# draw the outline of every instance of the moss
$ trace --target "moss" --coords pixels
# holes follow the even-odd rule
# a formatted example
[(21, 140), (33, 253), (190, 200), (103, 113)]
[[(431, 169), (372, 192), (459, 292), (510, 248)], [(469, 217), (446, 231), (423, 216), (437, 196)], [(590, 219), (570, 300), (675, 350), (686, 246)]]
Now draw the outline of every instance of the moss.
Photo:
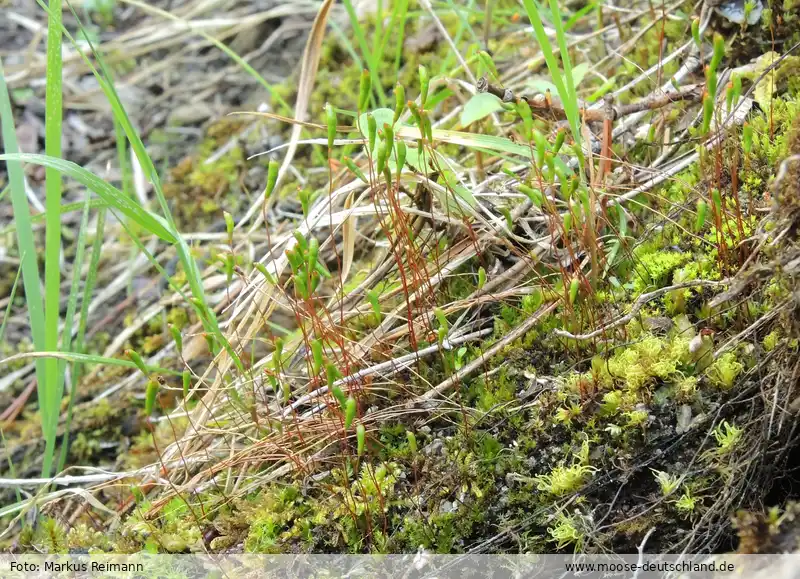
[(790, 93), (796, 93), (800, 88), (797, 82), (797, 76), (800, 69), (800, 57), (794, 56), (785, 56), (779, 65), (770, 72), (765, 72), (782, 56), (774, 52), (767, 52), (759, 57), (754, 71), (743, 75), (743, 78), (753, 81), (765, 73), (765, 78), (755, 87), (754, 98), (763, 111), (769, 111), (774, 101), (775, 94), (784, 84), (789, 83), (787, 88)]
[(242, 177), (245, 166), (245, 154), (241, 146), (233, 146), (212, 163), (205, 161), (228, 141), (230, 137), (238, 132), (243, 125), (242, 121), (225, 118), (212, 123), (206, 130), (205, 137), (196, 154), (185, 157), (170, 171), (169, 178), (163, 186), (165, 197), (172, 202), (174, 216), (180, 227), (194, 230), (211, 224), (206, 216), (220, 213), (224, 200), (224, 208), (235, 215), (239, 209), (239, 196), (230, 193), (240, 193), (239, 181)]
[[(668, 503), (651, 510), (662, 483), (640, 468), (664, 452), (664, 473), (696, 450), (690, 437), (674, 438), (683, 405), (696, 416), (709, 413), (742, 378), (749, 354), (738, 350), (703, 368), (688, 349), (696, 327), (712, 327), (723, 334), (766, 306), (760, 302), (745, 314), (733, 310), (720, 314), (708, 308), (709, 289), (678, 290), (648, 304), (634, 320), (592, 344), (553, 337), (554, 327), (581, 333), (591, 324), (627, 312), (637, 295), (665, 285), (698, 279), (720, 279), (729, 272), (718, 247), (741, 247), (756, 232), (756, 218), (731, 219), (735, 206), (729, 205), (720, 225), (710, 220), (696, 233), (688, 210), (672, 221), (677, 205), (693, 204), (698, 193), (707, 198), (711, 187), (719, 187), (728, 199), (733, 192), (704, 166), (689, 169), (653, 194), (628, 205), (631, 229), (616, 260), (607, 263), (613, 284), (601, 279), (573, 307), (549, 317), (486, 364), (486, 371), (464, 380), (453, 398), (462, 408), (444, 407), (421, 427), (404, 414), (369, 435), (365, 455), (356, 460), (352, 441), (339, 440), (322, 473), (313, 470), (286, 484), (267, 483), (247, 497), (192, 496), (195, 511), (203, 499), (208, 524), (213, 528), (212, 551), (242, 544), (246, 551), (264, 553), (319, 551), (356, 552), (414, 551), (420, 547), (443, 553), (466, 551), (499, 529), (521, 529), (519, 545), (502, 544), (498, 549), (581, 549), (604, 540), (593, 533), (590, 512), (616, 503), (619, 480), (638, 491), (620, 495), (619, 509), (606, 515), (615, 538), (641, 536), (650, 526), (669, 523), (683, 533), (691, 526), (685, 522), (704, 510), (703, 496), (720, 488), (721, 466), (709, 463), (712, 473), (701, 483), (690, 479), (674, 487)], [(186, 158), (172, 171), (168, 194), (183, 222), (201, 227), (231, 199), (238, 199), (244, 152), (236, 148), (211, 165), (203, 163), (237, 128), (220, 124), (210, 127), (198, 154)], [(537, 310), (545, 299), (566, 294), (560, 272), (541, 269), (533, 282), (548, 289), (490, 306), (496, 329), (492, 338), (419, 363), (409, 375), (409, 391), (428, 388), (478, 356)], [(114, 548), (180, 552), (202, 548), (200, 530), (188, 505), (175, 498), (152, 520), (130, 516)], [(310, 107), (312, 120), (319, 119), (324, 102), (352, 111), (360, 73), (341, 43), (325, 44), (321, 69)], [(763, 119), (753, 119), (757, 140), (741, 171), (742, 192), (761, 202), (776, 163), (797, 138), (773, 138)], [(648, 31), (632, 54), (633, 63), (614, 80), (623, 83), (684, 40), (687, 22), (667, 21), (662, 40), (660, 26)], [(156, 450), (174, 441), (173, 425), (159, 423), (153, 432), (137, 436), (121, 462), (129, 468), (157, 461)], [(445, 280), (438, 304), (467, 297), (476, 287), (475, 263)], [(431, 53), (408, 55), (400, 81), (412, 90), (419, 61), (447, 68), (442, 49)], [(155, 352), (168, 339), (158, 318), (134, 338), (138, 349)], [(318, 146), (298, 150), (297, 169), (327, 162)], [(388, 43), (377, 83), (394, 83), (392, 42)], [(797, 106), (775, 99), (775, 125), (780, 130)], [(399, 388), (368, 401), (381, 411), (408, 392)], [(169, 323), (183, 329), (192, 321), (189, 311), (175, 307), (166, 315)], [(347, 329), (353, 339), (376, 324), (372, 313)], [(442, 144), (436, 151), (470, 164), (460, 147)], [(305, 191), (317, 191), (328, 172), (311, 172)], [(298, 183), (285, 183), (277, 196), (296, 202)], [(653, 152), (620, 151), (621, 158), (637, 164)], [(638, 225), (652, 223), (652, 214), (670, 216), (655, 233)], [(76, 439), (75, 451), (83, 456), (97, 452), (85, 439)], [(355, 268), (344, 291), (353, 290), (367, 274)], [(219, 252), (192, 249), (196, 258), (213, 263)], [(789, 287), (775, 285), (765, 299), (789, 296)], [(289, 100), (296, 88), (291, 81), (278, 90)], [(677, 122), (682, 111), (675, 107), (663, 117)], [(79, 543), (90, 545), (95, 538), (84, 529)], [(722, 180), (730, 178), (727, 156), (723, 158)], [(657, 329), (647, 321), (659, 317), (668, 323)], [(775, 349), (778, 340), (764, 338), (765, 349)], [(442, 101), (435, 107), (446, 114), (452, 102)], [(577, 495), (567, 510), (562, 505), (568, 495)], [(414, 432), (419, 448), (413, 448), (407, 433)], [(399, 287), (397, 279), (386, 279), (385, 287)], [(404, 298), (398, 295), (385, 309), (398, 305)], [(410, 34), (420, 25), (410, 18)], [(390, 357), (382, 350), (374, 361)], [(177, 423), (177, 437), (187, 425)], [(441, 250), (453, 240), (441, 239)], [(637, 90), (651, 92), (646, 82)], [(723, 428), (722, 441), (732, 435)]]
[(570, 515), (561, 512), (556, 516), (552, 525), (548, 527), (547, 532), (551, 539), (556, 545), (557, 550), (564, 549), (567, 545), (572, 545), (576, 553), (581, 551), (583, 547), (585, 534), (581, 529), (582, 523), (581, 516), (577, 513)]
[[(245, 552), (258, 553), (280, 552), (281, 541), (298, 538), (304, 541), (310, 541), (311, 522), (309, 515), (312, 514), (307, 506), (303, 506), (303, 499), (298, 490), (291, 485), (283, 488), (262, 493), (258, 498), (258, 504), (250, 515), (250, 526), (244, 542)], [(304, 519), (304, 515), (309, 519)]]
[(88, 551), (90, 554), (95, 553), (103, 553), (111, 550), (112, 544), (107, 533), (90, 528), (86, 523), (79, 523), (71, 528), (67, 536), (68, 545), (70, 550), (77, 550)]
[(20, 543), (24, 546), (30, 548), (36, 552), (48, 554), (64, 554), (68, 552), (69, 546), (67, 531), (63, 525), (55, 519), (47, 516), (42, 516), (36, 522), (33, 528), (29, 527), (20, 535)]
[(593, 371), (586, 375), (586, 379), (606, 388), (620, 386), (632, 393), (638, 392), (643, 388), (651, 385), (657, 380), (673, 381), (681, 379), (690, 371), (691, 361), (688, 338), (677, 335), (668, 339), (660, 338), (651, 334), (644, 334), (639, 341), (630, 347), (619, 350), (604, 363), (599, 358), (593, 366)]
[(122, 464), (128, 469), (136, 469), (156, 462), (160, 459), (156, 449), (163, 449), (180, 439), (188, 423), (185, 418), (174, 418), (168, 421), (160, 421), (155, 426), (153, 432), (143, 432), (134, 437), (129, 451), (121, 456)]
[(244, 158), (242, 148), (234, 147), (212, 164), (205, 163), (199, 164), (186, 176), (187, 185), (198, 188), (202, 193), (215, 197), (226, 191), (235, 184)]
[(693, 256), (689, 253), (658, 249), (645, 245), (635, 252), (636, 265), (632, 277), (632, 290), (637, 294), (660, 287), (668, 280), (671, 273), (677, 268), (687, 263)]
[(176, 497), (167, 503), (160, 512), (156, 520), (147, 520), (142, 515), (149, 506), (148, 504), (141, 505), (128, 519), (122, 529), (119, 543), (114, 545), (115, 551), (124, 550), (126, 545), (138, 545), (140, 549), (146, 552), (162, 552), (171, 553), (202, 552), (204, 549), (201, 530), (197, 525), (197, 515), (194, 511), (199, 505), (191, 506), (184, 499)]
[(190, 323), (189, 311), (185, 308), (179, 307), (173, 307), (168, 310), (167, 319), (167, 323), (181, 330), (185, 329)]
[(482, 378), (475, 379), (468, 390), (468, 400), (475, 403), (476, 408), (486, 411), (490, 410), (500, 404), (506, 403), (514, 399), (517, 389), (517, 383), (513, 376), (516, 374), (516, 370), (510, 364), (501, 364), (496, 375), (492, 379), (487, 381)]
[(774, 330), (764, 337), (762, 343), (765, 351), (770, 352), (776, 348), (779, 342), (780, 338), (780, 331)]
[(781, 552), (791, 552), (796, 548), (799, 541), (797, 526), (797, 521), (800, 516), (800, 503), (790, 501), (784, 506), (776, 506), (756, 512), (741, 510), (736, 513), (733, 523), (738, 535), (739, 541), (737, 552), (741, 554), (765, 554)]
[(744, 368), (742, 364), (737, 359), (735, 353), (728, 352), (723, 354), (708, 367), (706, 374), (711, 384), (715, 386), (726, 390), (732, 388)]
[(577, 464), (569, 466), (560, 466), (555, 468), (549, 474), (541, 475), (536, 478), (537, 489), (555, 496), (560, 496), (573, 493), (580, 489), (586, 482), (589, 476), (595, 469), (587, 465)]
[(100, 450), (100, 441), (94, 433), (89, 433), (79, 432), (70, 445), (70, 454), (80, 463), (87, 463), (91, 458), (95, 454)]
[(749, 121), (753, 129), (753, 143), (750, 163), (743, 167), (743, 177), (746, 177), (747, 170), (755, 171), (765, 183), (770, 180), (778, 163), (786, 156), (788, 149), (788, 137), (792, 134), (792, 128), (798, 113), (799, 102), (795, 99), (773, 98), (765, 110), (770, 111), (770, 114), (756, 116)]

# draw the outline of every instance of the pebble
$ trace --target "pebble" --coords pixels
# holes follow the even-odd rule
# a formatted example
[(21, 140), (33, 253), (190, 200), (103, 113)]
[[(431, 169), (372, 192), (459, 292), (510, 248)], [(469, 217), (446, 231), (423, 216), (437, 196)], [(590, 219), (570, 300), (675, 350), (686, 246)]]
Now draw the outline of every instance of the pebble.
[(441, 506), (440, 510), (441, 512), (446, 514), (451, 513), (453, 513), (457, 511), (457, 507), (454, 502), (449, 501), (445, 501)]
[(171, 110), (167, 119), (167, 123), (172, 126), (183, 126), (200, 124), (213, 116), (214, 112), (210, 106), (202, 102), (198, 102), (178, 106)]
[(423, 448), (423, 452), (427, 455), (432, 456), (444, 456), (444, 442), (440, 439), (434, 439), (431, 443), (427, 445)]
[(680, 406), (677, 417), (676, 433), (682, 434), (689, 430), (692, 420), (692, 411), (691, 406), (685, 404)]

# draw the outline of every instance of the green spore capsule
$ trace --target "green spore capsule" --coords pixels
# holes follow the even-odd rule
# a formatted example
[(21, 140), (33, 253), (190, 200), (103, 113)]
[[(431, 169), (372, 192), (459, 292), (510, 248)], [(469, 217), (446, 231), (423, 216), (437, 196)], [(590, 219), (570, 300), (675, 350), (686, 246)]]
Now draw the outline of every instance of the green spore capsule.
[(155, 380), (150, 380), (147, 385), (146, 389), (145, 398), (145, 415), (149, 417), (152, 413), (154, 408), (155, 402), (159, 389), (159, 383)]
[(140, 355), (135, 351), (131, 349), (127, 349), (125, 353), (142, 373), (146, 376), (148, 376), (148, 372), (144, 363)]
[(406, 431), (406, 436), (409, 448), (412, 454), (416, 454), (418, 451), (417, 441), (414, 433), (410, 431)]
[(420, 65), (418, 71), (419, 69), (420, 87), (420, 102), (422, 107), (424, 107), (427, 101), (429, 89), (429, 84), (430, 80), (427, 68), (423, 65)]
[(359, 102), (358, 100), (359, 111), (363, 111), (366, 110), (371, 90), (371, 79), (369, 71), (365, 69), (362, 72), (359, 87)]
[(406, 105), (405, 89), (402, 85), (398, 83), (395, 87), (394, 91), (395, 97), (395, 108), (393, 118), (392, 125), (396, 124), (402, 115), (405, 109)]
[(363, 455), (365, 446), (365, 428), (363, 424), (358, 424), (356, 428), (357, 446), (357, 456), (360, 457)]
[(269, 164), (268, 170), (267, 181), (264, 194), (265, 201), (269, 199), (274, 191), (278, 176), (280, 167), (280, 164), (275, 160), (271, 160)]
[(570, 283), (569, 294), (569, 300), (570, 304), (574, 304), (577, 298), (579, 286), (579, 279), (572, 279)]
[(354, 420), (356, 413), (357, 405), (355, 399), (351, 396), (347, 398), (345, 405), (345, 421), (344, 426), (346, 430), (349, 430)]
[(333, 148), (336, 134), (336, 130), (337, 124), (336, 115), (332, 105), (329, 102), (326, 106), (327, 136), (328, 138), (328, 149), (330, 150)]
[(695, 223), (695, 231), (697, 232), (701, 231), (705, 223), (707, 217), (708, 211), (708, 204), (705, 200), (701, 199), (697, 201), (697, 215)]

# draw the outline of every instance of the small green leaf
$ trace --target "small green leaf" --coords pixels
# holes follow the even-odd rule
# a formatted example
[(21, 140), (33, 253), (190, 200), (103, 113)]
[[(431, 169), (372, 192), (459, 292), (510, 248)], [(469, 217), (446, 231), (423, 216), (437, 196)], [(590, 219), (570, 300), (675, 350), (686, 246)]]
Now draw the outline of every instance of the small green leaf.
[(520, 192), (526, 195), (537, 208), (541, 209), (543, 204), (543, 197), (541, 191), (528, 186), (524, 184), (519, 184), (518, 188)]
[(535, 91), (539, 93), (545, 94), (549, 90), (551, 94), (558, 94), (556, 86), (551, 82), (545, 79), (541, 78), (532, 78), (527, 81), (526, 85)]
[(503, 109), (503, 102), (497, 97), (489, 93), (479, 93), (471, 97), (462, 110), (460, 121), (461, 125), (465, 127), (490, 115), (493, 113)]
[(272, 194), (276, 185), (280, 166), (279, 162), (275, 160), (271, 160), (269, 164), (268, 170), (267, 183), (265, 187), (264, 197), (267, 201)]
[(369, 99), (371, 88), (371, 77), (368, 70), (363, 70), (360, 80), (359, 93), (359, 110), (361, 111), (365, 110)]
[(584, 62), (577, 65), (573, 67), (572, 71), (572, 75), (574, 86), (577, 87), (580, 85), (583, 80), (589, 69), (589, 64)]
[(169, 330), (175, 343), (177, 352), (180, 354), (183, 350), (182, 343), (182, 338), (180, 330), (174, 325), (170, 325)]
[(129, 349), (124, 352), (145, 376), (148, 376), (148, 372), (146, 366), (143, 361), (140, 355), (134, 350)]
[[(459, 198), (463, 200), (467, 205), (473, 209), (477, 207), (477, 202), (472, 193), (465, 187), (459, 183), (454, 173), (450, 171), (444, 171), (442, 175), (448, 188)], [(449, 205), (446, 198), (445, 200), (445, 204)], [(457, 206), (452, 209), (459, 209)]]

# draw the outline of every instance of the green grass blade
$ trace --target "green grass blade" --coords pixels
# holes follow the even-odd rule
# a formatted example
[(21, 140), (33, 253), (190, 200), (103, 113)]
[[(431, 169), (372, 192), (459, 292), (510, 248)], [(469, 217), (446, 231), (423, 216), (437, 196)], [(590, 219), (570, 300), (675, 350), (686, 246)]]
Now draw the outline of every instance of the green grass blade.
[(564, 69), (564, 77), (566, 84), (566, 95), (562, 96), (562, 103), (570, 121), (573, 132), (573, 137), (577, 145), (580, 145), (581, 139), (579, 108), (571, 61), (558, 3), (558, 0), (550, 0), (550, 4), (552, 20), (553, 25), (556, 31), (556, 37), (560, 52), (562, 65)]
[(593, 1), (584, 6), (571, 15), (565, 24), (564, 27), (565, 30), (570, 30), (587, 14), (598, 9), (598, 3)]
[[(162, 218), (149, 212), (116, 188), (82, 167), (70, 161), (37, 154), (7, 154), (0, 156), (0, 160), (24, 162), (31, 163), (55, 169), (81, 183), (104, 200), (111, 206), (131, 219), (144, 229), (169, 243), (176, 243), (177, 240)], [(60, 219), (60, 204), (56, 216)]]
[(401, 67), (403, 50), (405, 39), (405, 32), (408, 9), (408, 0), (396, 0), (395, 5), (395, 10), (398, 16), (399, 27), (394, 66), (395, 76), (398, 79)]
[[(13, 355), (4, 359), (0, 359), (0, 367), (11, 362), (28, 358), (33, 358), (37, 360), (43, 360), (49, 358), (72, 362), (79, 362), (85, 364), (97, 364), (106, 365), (136, 369), (138, 368), (135, 363), (127, 359), (111, 358), (95, 355), (72, 352), (52, 352), (40, 351), (38, 352), (26, 352)], [(145, 369), (150, 373), (177, 376), (181, 376), (183, 372), (146, 364)]]
[(363, 28), (359, 21), (351, 0), (342, 0), (349, 17), (352, 28), (360, 49), (367, 64), (368, 69), (372, 78), (373, 97), (377, 94), (377, 101), (379, 106), (385, 106), (386, 102), (386, 96), (381, 88), (380, 75), (378, 64), (375, 60), (374, 56), (367, 43)]
[(2, 343), (13, 303), (16, 295), (17, 286), (22, 272), (21, 266), (17, 271), (11, 290), (8, 303), (6, 307), (2, 322), (0, 325), (0, 343)]
[(342, 29), (334, 20), (331, 20), (329, 24), (333, 32), (335, 37), (339, 39), (343, 47), (353, 60), (355, 67), (359, 70), (363, 70), (364, 66), (363, 61)]
[[(451, 0), (447, 0), (451, 9), (458, 17), (458, 26), (455, 33), (452, 38), (454, 46), (458, 46), (461, 40), (465, 30), (469, 32), (472, 38), (471, 42), (480, 47), (481, 42), (476, 35), (471, 25), (468, 20), (461, 11), (457, 9)], [(452, 61), (456, 58), (456, 54), (452, 50), (448, 50), (439, 68), (438, 76), (446, 76)], [(467, 8), (472, 8), (473, 3), (472, 1)]]
[[(89, 196), (87, 195), (84, 206), (78, 237), (76, 241), (76, 250), (73, 262), (72, 277), (66, 315), (64, 319), (64, 331), (62, 339), (61, 351), (69, 352), (72, 345), (72, 331), (77, 302), (77, 297), (79, 290), (80, 275), (84, 258), (86, 235), (89, 213)], [(61, 472), (66, 460), (70, 428), (74, 404), (77, 392), (77, 383), (73, 366), (72, 380), (69, 394), (66, 421), (56, 472)], [(62, 362), (60, 364), (63, 376), (66, 364)]]
[[(78, 329), (75, 339), (74, 346), (75, 351), (82, 353), (84, 349), (84, 339), (88, 322), (90, 300), (93, 292), (100, 260), (102, 253), (102, 248), (104, 237), (106, 210), (102, 208), (98, 213), (97, 218), (95, 236), (92, 247), (92, 252), (81, 304), (81, 308)], [(77, 363), (73, 368), (73, 374), (80, 375), (81, 366)]]
[(375, 28), (373, 32), (372, 53), (375, 62), (381, 62), (380, 57), (380, 50), (383, 43), (383, 39), (385, 35), (385, 31), (383, 27), (383, 0), (375, 0), (376, 4), (375, 21)]
[[(51, 167), (45, 167), (46, 212), (45, 253), (45, 350), (58, 351), (60, 313), (61, 227), (60, 211), (62, 192), (62, 177), (60, 171)], [(45, 112), (45, 154), (53, 158), (62, 158), (62, 124), (62, 4), (60, 0), (49, 0), (50, 9), (48, 25)], [(55, 440), (64, 382), (63, 363), (53, 359), (47, 359), (45, 365), (46, 383), (39, 388), (39, 402), (45, 445), (42, 470), (42, 477), (49, 477), (55, 450)]]
[[(82, 210), (84, 206), (84, 202), (75, 202), (60, 205), (60, 216), (62, 217), (69, 213)], [(108, 208), (109, 204), (103, 199), (92, 199), (89, 203), (90, 209)], [(31, 216), (31, 223), (34, 224), (44, 223), (47, 215), (46, 213), (40, 213)], [(16, 231), (16, 224), (12, 222), (10, 225), (0, 231), (0, 235), (6, 235)]]
[[(164, 195), (159, 176), (138, 133), (133, 126), (114, 86), (111, 77), (102, 57), (94, 48), (93, 44), (89, 41), (89, 46), (93, 55), (97, 61), (103, 74), (99, 72), (68, 31), (62, 26), (62, 31), (69, 39), (97, 80), (112, 109), (115, 120), (120, 124), (145, 174), (152, 184), (167, 224), (162, 230), (170, 239), (164, 239), (174, 244), (193, 296), (201, 306), (195, 306), (195, 310), (202, 321), (205, 330), (213, 335), (223, 346), (233, 360), (238, 370), (244, 373), (244, 366), (238, 356), (220, 330), (215, 314), (207, 303), (200, 272), (188, 246), (178, 232)], [(71, 7), (73, 15), (88, 41), (88, 36), (76, 12)], [(36, 1), (49, 15), (50, 9), (40, 0)], [(101, 181), (102, 185), (122, 195), (117, 189), (110, 185)], [(151, 221), (158, 218), (139, 207)]]
[(114, 123), (114, 127), (116, 139), (116, 145), (118, 161), (120, 165), (121, 175), (121, 190), (128, 198), (134, 198), (133, 189), (133, 178), (131, 164), (128, 156), (127, 143), (123, 129), (115, 118)]
[[(11, 189), (11, 196), (14, 218), (17, 225), (17, 240), (20, 257), (23, 282), (31, 327), (31, 333), (34, 346), (37, 350), (45, 350), (45, 323), (36, 248), (35, 247), (29, 207), (25, 189), (24, 176), (21, 163), (17, 160), (6, 159), (7, 170)], [(5, 151), (13, 156), (19, 153), (10, 99), (3, 70), (2, 59), (0, 59), (0, 123), (2, 130)], [(35, 362), (37, 382), (40, 397), (44, 394), (43, 389), (46, 382), (45, 361), (42, 359)]]
[[(102, 76), (80, 49), (66, 30), (63, 31), (69, 37), (96, 78), (111, 106), (115, 120), (120, 124), (145, 174), (151, 182), (171, 236), (188, 281), (193, 296), (203, 307), (194, 307), (203, 324), (205, 330), (213, 335), (225, 348), (240, 371), (244, 372), (243, 364), (222, 333), (213, 310), (208, 306), (203, 287), (202, 277), (188, 246), (178, 232), (163, 191), (158, 173), (138, 133), (133, 126), (114, 86), (108, 69), (102, 57), (89, 41), (90, 48), (100, 67)], [(79, 29), (86, 32), (74, 10), (73, 15), (78, 23)]]
[[(552, 79), (566, 112), (573, 138), (577, 144), (581, 139), (577, 103), (572, 100), (572, 94), (564, 83), (564, 76), (569, 77), (569, 74), (562, 75), (549, 38), (546, 33), (541, 19), (539, 15), (539, 8), (533, 0), (523, 0), (526, 11), (533, 27), (536, 38), (541, 50)], [(563, 28), (560, 24), (560, 18), (557, 10), (553, 15), (554, 25), (558, 32), (559, 28), (563, 37)], [(551, 8), (554, 4), (558, 11), (557, 0), (551, 0)]]

